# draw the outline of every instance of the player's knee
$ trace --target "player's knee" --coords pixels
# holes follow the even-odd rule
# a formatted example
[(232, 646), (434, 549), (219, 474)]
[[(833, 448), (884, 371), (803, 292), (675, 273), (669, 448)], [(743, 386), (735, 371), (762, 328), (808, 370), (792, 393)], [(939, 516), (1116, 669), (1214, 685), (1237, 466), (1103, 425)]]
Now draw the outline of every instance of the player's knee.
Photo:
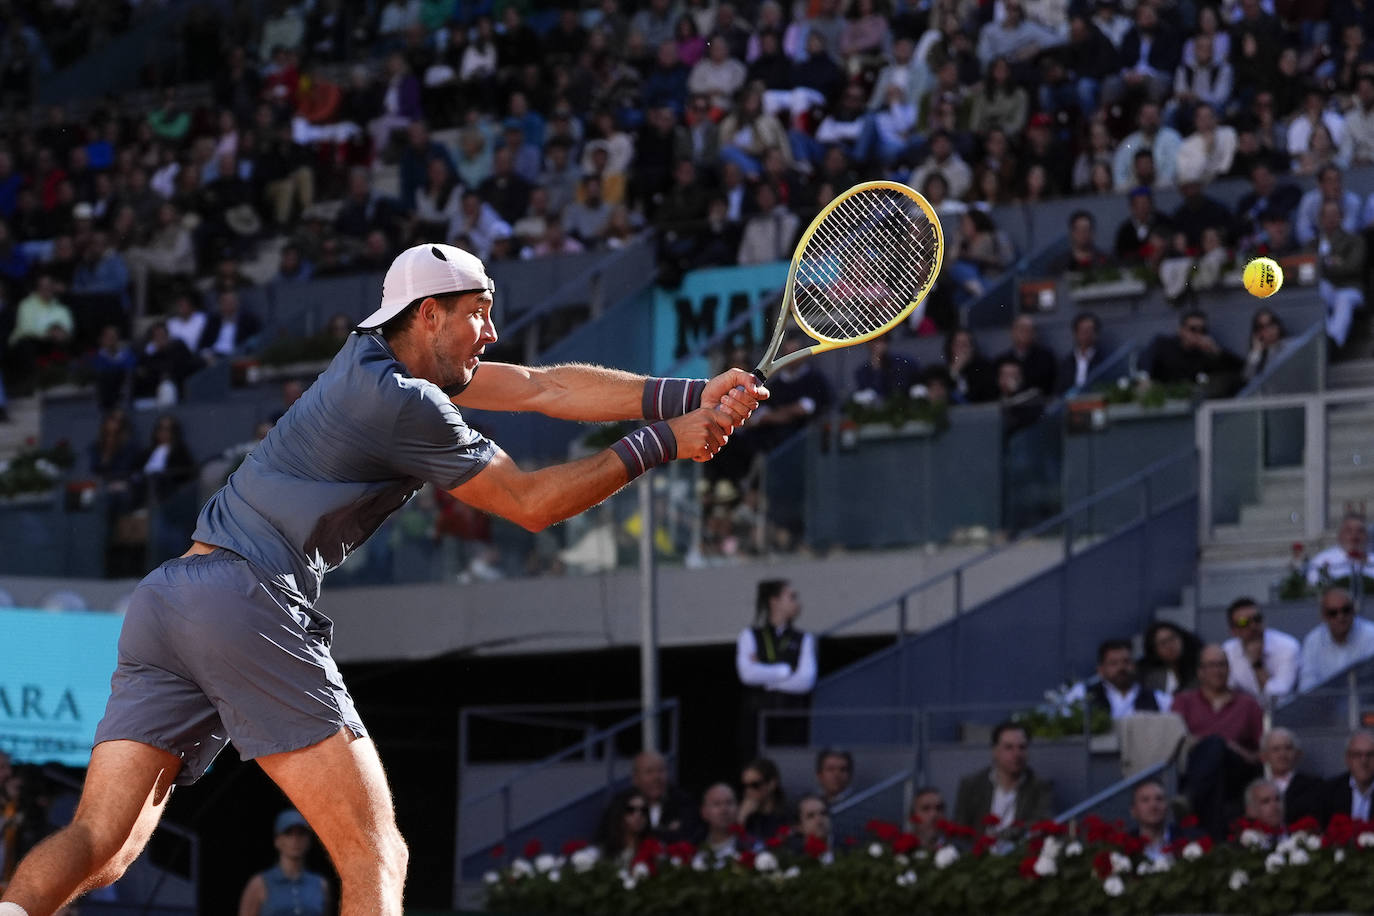
[(369, 883), (376, 882), (401, 884), (404, 880), (408, 863), (408, 849), (398, 830), (394, 827), (371, 835), (369, 843), (360, 844), (348, 852), (344, 852), (336, 864), (345, 883), (351, 879)]
[(409, 857), (408, 848), (399, 831), (393, 828), (381, 845), (381, 870), (387, 879), (403, 884), (407, 870)]

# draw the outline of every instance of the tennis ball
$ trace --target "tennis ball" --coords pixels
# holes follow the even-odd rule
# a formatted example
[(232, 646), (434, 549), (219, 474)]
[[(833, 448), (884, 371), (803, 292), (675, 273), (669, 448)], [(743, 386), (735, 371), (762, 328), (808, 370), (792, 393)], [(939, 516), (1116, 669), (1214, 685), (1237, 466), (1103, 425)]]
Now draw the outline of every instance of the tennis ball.
[(1260, 298), (1269, 298), (1281, 288), (1284, 277), (1282, 269), (1272, 258), (1260, 257), (1252, 260), (1246, 265), (1243, 275), (1243, 283), (1247, 291)]

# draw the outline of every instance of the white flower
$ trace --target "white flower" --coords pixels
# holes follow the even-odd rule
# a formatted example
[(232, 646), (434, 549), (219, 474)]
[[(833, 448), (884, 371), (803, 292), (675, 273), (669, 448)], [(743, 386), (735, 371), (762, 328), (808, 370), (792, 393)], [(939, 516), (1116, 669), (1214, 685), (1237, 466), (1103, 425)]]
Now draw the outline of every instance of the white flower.
[(951, 865), (959, 858), (959, 854), (957, 850), (951, 846), (944, 846), (935, 853), (934, 859), (934, 863), (937, 869), (943, 870)]
[(1081, 843), (1075, 840), (1067, 844), (1064, 849), (1064, 855), (1071, 858), (1081, 855), (1083, 851), (1083, 847)]
[(1113, 874), (1129, 873), (1133, 867), (1130, 858), (1123, 854), (1114, 851), (1110, 853), (1110, 860)]
[(534, 860), (534, 866), (536, 871), (540, 873), (546, 873), (552, 871), (557, 865), (557, 860), (555, 856), (551, 854), (545, 853), (537, 856)]
[(522, 877), (534, 874), (534, 869), (530, 862), (523, 858), (516, 858), (511, 864), (511, 873), (517, 877)]
[(784, 879), (793, 879), (800, 875), (801, 872), (798, 866), (794, 865), (782, 873), (781, 877)]
[(1062, 846), (1060, 841), (1054, 837), (1050, 836), (1045, 838), (1040, 855), (1052, 859), (1056, 858), (1061, 850)]
[(930, 854), (929, 850), (923, 848), (915, 851), (914, 856), (915, 859), (923, 861), (930, 858)]
[(1191, 861), (1202, 857), (1204, 852), (1200, 844), (1196, 842), (1189, 842), (1183, 849), (1181, 854), (1184, 859)]
[(631, 876), (638, 880), (649, 877), (650, 875), (650, 869), (647, 863), (641, 861), (634, 864), (631, 870)]
[(1054, 876), (1057, 872), (1057, 867), (1054, 859), (1042, 855), (1036, 859), (1033, 868), (1035, 874), (1043, 877)]
[(1106, 894), (1111, 897), (1118, 897), (1124, 892), (1125, 888), (1123, 880), (1117, 875), (1111, 875), (1103, 883), (1103, 889)]
[(917, 383), (910, 386), (908, 393), (908, 397), (914, 400), (926, 399), (929, 398), (929, 391), (926, 385)]
[(878, 403), (880, 399), (879, 393), (871, 389), (866, 388), (855, 391), (850, 399), (856, 404), (862, 406), (869, 406)]
[(592, 846), (587, 846), (572, 853), (571, 862), (576, 872), (581, 873), (588, 871), (596, 864), (600, 856), (599, 850)]
[(499, 882), (500, 878), (499, 874), (495, 871), (486, 871), (483, 877), (484, 884), (493, 885)]
[(1304, 834), (1304, 841), (1306, 846), (1309, 851), (1317, 851), (1321, 849), (1322, 845), (1321, 837), (1309, 834)]
[(705, 853), (697, 853), (692, 860), (691, 866), (694, 871), (701, 872), (708, 870), (709, 866)]
[(881, 858), (885, 851), (883, 846), (877, 842), (873, 842), (868, 848), (868, 854), (874, 858)]
[(1167, 872), (1172, 868), (1173, 861), (1170, 856), (1164, 855), (1155, 859), (1153, 865), (1153, 872), (1160, 873)]
[(902, 887), (909, 887), (914, 886), (917, 882), (917, 876), (915, 872), (911, 870), (907, 870), (901, 874), (896, 878), (896, 883)]
[(1246, 828), (1240, 835), (1239, 841), (1242, 846), (1248, 848), (1257, 848), (1266, 844), (1266, 837), (1264, 833), (1258, 830), (1251, 828)]
[(680, 867), (683, 863), (680, 857), (676, 856), (669, 857), (669, 864), (674, 867)]
[(1131, 382), (1129, 378), (1124, 376), (1117, 379), (1117, 386), (1119, 390), (1125, 390), (1130, 387)]
[(1305, 865), (1310, 861), (1310, 857), (1307, 851), (1301, 848), (1294, 848), (1288, 854), (1288, 862), (1293, 865)]
[(634, 889), (637, 883), (634, 877), (627, 874), (622, 879), (622, 885), (624, 889), (628, 891)]
[(1136, 870), (1136, 875), (1143, 876), (1152, 873), (1154, 867), (1152, 862), (1149, 860), (1144, 860), (1137, 865)]
[(1231, 875), (1229, 881), (1229, 885), (1232, 891), (1239, 891), (1250, 882), (1247, 872), (1237, 869)]
[(1284, 838), (1279, 841), (1276, 847), (1276, 851), (1286, 855), (1290, 854), (1293, 850), (1297, 848), (1298, 842), (1297, 838), (1289, 836)]
[(1333, 857), (1333, 861), (1337, 864), (1342, 863), (1346, 857), (1346, 851), (1342, 848), (1338, 848), (1334, 850)]
[(548, 880), (555, 883), (559, 882), (561, 878), (561, 870), (557, 868), (554, 868), (547, 873)]
[(757, 854), (755, 861), (755, 869), (760, 872), (768, 872), (776, 870), (779, 865), (777, 858), (770, 852), (764, 851)]
[(1266, 872), (1273, 874), (1280, 870), (1284, 864), (1284, 857), (1279, 853), (1275, 852), (1269, 854), (1265, 860), (1265, 866)]
[(1368, 848), (1374, 845), (1374, 832), (1370, 832), (1366, 831), (1359, 834), (1357, 838), (1357, 845), (1361, 848)]
[(35, 461), (35, 468), (50, 479), (56, 479), (61, 473), (59, 468), (47, 459), (40, 458)]
[(905, 867), (909, 865), (911, 860), (906, 854), (898, 854), (894, 856), (894, 861), (898, 866)]

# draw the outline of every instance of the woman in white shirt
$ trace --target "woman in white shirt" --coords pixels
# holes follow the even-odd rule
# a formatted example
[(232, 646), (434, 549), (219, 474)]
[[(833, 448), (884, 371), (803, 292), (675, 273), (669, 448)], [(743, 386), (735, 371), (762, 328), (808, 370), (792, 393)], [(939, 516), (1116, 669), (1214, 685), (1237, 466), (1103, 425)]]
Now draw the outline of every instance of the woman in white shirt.
[(416, 221), (427, 236), (436, 236), (445, 232), (459, 213), (463, 190), (456, 176), (442, 157), (437, 155), (430, 158), (427, 164), (426, 182), (421, 186), (416, 188), (414, 198), (414, 209)]
[[(809, 732), (809, 720), (806, 715), (817, 674), (815, 637), (792, 626), (803, 609), (797, 591), (786, 579), (760, 581), (757, 589), (754, 625), (742, 631), (737, 641), (736, 668), (746, 692), (739, 724), (737, 753), (746, 758), (754, 756), (761, 737), (770, 745), (791, 745), (806, 744)], [(764, 734), (759, 734), (759, 714), (766, 710), (790, 710), (792, 715), (770, 717)]]

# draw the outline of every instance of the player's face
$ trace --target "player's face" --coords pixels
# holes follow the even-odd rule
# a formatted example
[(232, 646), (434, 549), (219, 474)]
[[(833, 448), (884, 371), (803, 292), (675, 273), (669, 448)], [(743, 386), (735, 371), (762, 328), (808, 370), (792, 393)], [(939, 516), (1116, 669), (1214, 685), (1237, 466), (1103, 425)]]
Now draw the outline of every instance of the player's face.
[(496, 342), (497, 336), (491, 316), (493, 300), (490, 293), (482, 292), (461, 297), (451, 311), (443, 312), (442, 324), (433, 344), (437, 379), (432, 380), (442, 387), (469, 382), (487, 345)]

